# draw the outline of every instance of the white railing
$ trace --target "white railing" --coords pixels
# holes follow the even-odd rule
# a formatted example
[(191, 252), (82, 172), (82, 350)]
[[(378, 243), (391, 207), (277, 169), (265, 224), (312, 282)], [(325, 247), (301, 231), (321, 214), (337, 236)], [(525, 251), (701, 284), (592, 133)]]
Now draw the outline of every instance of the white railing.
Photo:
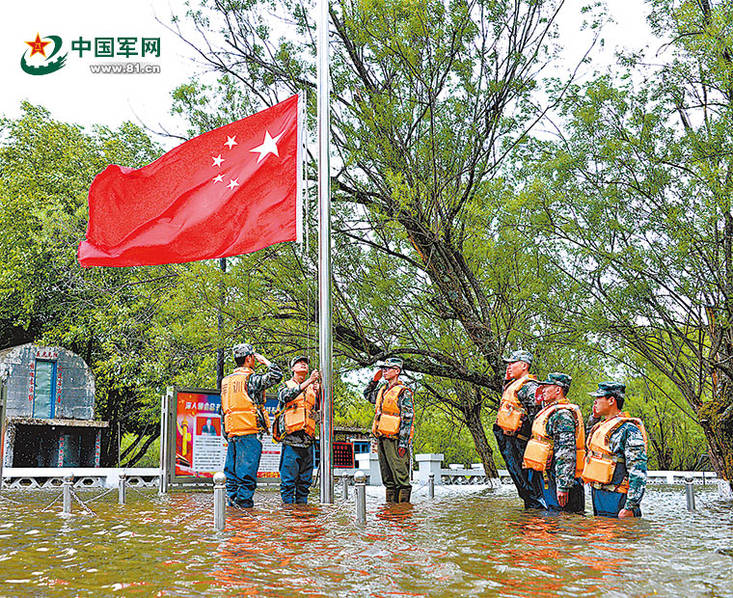
[(3, 480), (3, 488), (18, 489), (49, 488), (58, 488), (62, 486), (64, 476), (70, 474), (74, 476), (73, 487), (82, 488), (116, 487), (119, 481), (120, 473), (124, 473), (127, 477), (126, 481), (128, 486), (137, 487), (157, 487), (160, 474), (159, 468), (44, 468), (25, 468), (5, 467), (2, 472)]
[[(48, 488), (60, 488), (65, 475), (74, 474), (74, 488), (117, 487), (120, 473), (125, 473), (128, 485), (136, 487), (157, 487), (160, 474), (159, 468), (11, 468), (3, 468), (3, 487), (15, 489)], [(480, 464), (474, 464), (469, 468), (459, 464), (452, 464), (447, 468), (442, 468), (442, 454), (417, 454), (418, 469), (413, 474), (414, 481), (427, 483), (429, 473), (433, 472), (435, 484), (462, 485), (494, 485), (497, 481), (487, 476)], [(648, 481), (652, 484), (684, 484), (686, 478), (692, 478), (694, 484), (717, 483), (717, 475), (713, 472), (685, 471), (648, 471)], [(333, 471), (336, 478), (347, 477), (353, 479), (354, 473), (361, 468), (366, 474), (369, 485), (377, 486), (382, 484), (378, 462), (376, 454), (359, 455), (359, 468), (339, 468)], [(499, 478), (502, 483), (512, 483), (507, 469), (499, 469)]]

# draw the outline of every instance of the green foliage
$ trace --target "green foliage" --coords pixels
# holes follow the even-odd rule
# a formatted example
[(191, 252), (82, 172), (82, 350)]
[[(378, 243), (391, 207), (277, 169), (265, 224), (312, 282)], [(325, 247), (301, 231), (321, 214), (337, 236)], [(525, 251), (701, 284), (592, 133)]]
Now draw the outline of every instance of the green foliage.
[[(158, 468), (160, 465), (160, 440), (158, 437), (148, 448), (147, 450), (135, 464), (135, 467), (146, 468)], [(121, 451), (125, 451), (138, 437), (134, 434), (126, 434), (122, 436), (121, 445)]]
[[(24, 103), (22, 116), (15, 120), (3, 119), (0, 152), (0, 225), (3, 231), (0, 243), (0, 325), (3, 346), (9, 346), (29, 341), (65, 346), (85, 358), (95, 374), (97, 394), (97, 417), (116, 423), (121, 420), (127, 430), (152, 431), (157, 420), (158, 389), (163, 386), (162, 369), (146, 350), (150, 333), (150, 316), (156, 310), (150, 294), (154, 286), (143, 287), (141, 269), (81, 269), (76, 260), (76, 249), (86, 230), (87, 210), (87, 192), (93, 178), (111, 162), (119, 162), (129, 166), (139, 166), (156, 158), (160, 151), (137, 126), (125, 122), (116, 132), (100, 126), (89, 134), (80, 127), (55, 121), (45, 109)], [(116, 453), (110, 446), (106, 453)]]
[(653, 2), (652, 23), (660, 35), (671, 36), (666, 62), (654, 70), (627, 56), (628, 62), (657, 84), (636, 85), (633, 78), (617, 80), (606, 74), (572, 90), (564, 102), (565, 133), (559, 142), (534, 145), (536, 161), (526, 170), (541, 180), (533, 221), (544, 249), (564, 274), (564, 279), (588, 298), (576, 312), (577, 329), (584, 330), (595, 345), (643, 376), (648, 387), (640, 393), (648, 399), (635, 406), (652, 420), (657, 462), (692, 464), (699, 456), (687, 444), (699, 440), (699, 430), (680, 424), (682, 410), (703, 426), (716, 470), (730, 479), (733, 475), (731, 416), (733, 370), (729, 366), (733, 341), (731, 289), (733, 218), (731, 210), (733, 126), (731, 39), (733, 16), (729, 3), (657, 1)]
[[(570, 397), (589, 414), (589, 393), (602, 378), (627, 380), (630, 408), (648, 420), (653, 464), (693, 467), (701, 432), (690, 417), (720, 427), (730, 403), (718, 397), (730, 387), (733, 255), (731, 65), (731, 6), (653, 0), (652, 22), (661, 34), (672, 33), (671, 58), (638, 89), (630, 73), (643, 67), (634, 56), (625, 56), (618, 80), (604, 74), (586, 83), (543, 78), (543, 68), (556, 57), (556, 1), (445, 3), (428, 0), (362, 0), (356, 3), (332, 2), (333, 172), (333, 284), (336, 423), (369, 427), (373, 412), (348, 374), (391, 354), (403, 357), (418, 392), (416, 451), (443, 452), (449, 462), (487, 461), (485, 432), (501, 390), (504, 351), (521, 347), (536, 353), (535, 372), (564, 371), (574, 377)], [(0, 157), (0, 342), (3, 347), (30, 340), (60, 344), (84, 356), (97, 376), (97, 414), (139, 437), (155, 433), (159, 396), (166, 385), (215, 388), (217, 352), (245, 339), (282, 364), (297, 353), (317, 354), (315, 199), (308, 199), (307, 246), (282, 245), (228, 260), (225, 273), (215, 261), (160, 267), (82, 270), (76, 263), (76, 246), (85, 233), (87, 191), (94, 175), (112, 161), (136, 168), (156, 158), (161, 150), (135, 125), (88, 130), (55, 121), (45, 109), (25, 104), (20, 119), (2, 121)], [(191, 7), (187, 17), (207, 36), (202, 54), (222, 75), (213, 85), (194, 78), (174, 91), (171, 111), (188, 119), (188, 137), (224, 124), (315, 84), (315, 49), (311, 5), (287, 1), (278, 6), (290, 28), (270, 27), (271, 2), (246, 0)], [(555, 105), (561, 139), (532, 139), (532, 127)], [(308, 93), (308, 118), (315, 121), (315, 97)], [(598, 26), (596, 8), (584, 7), (592, 27)]]

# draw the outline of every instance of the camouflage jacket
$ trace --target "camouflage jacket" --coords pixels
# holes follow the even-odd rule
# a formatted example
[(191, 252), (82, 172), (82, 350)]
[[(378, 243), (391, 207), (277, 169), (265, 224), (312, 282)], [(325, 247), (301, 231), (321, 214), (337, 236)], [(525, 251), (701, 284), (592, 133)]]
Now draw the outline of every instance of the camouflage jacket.
[[(280, 367), (274, 362), (270, 362), (266, 373), (262, 374), (256, 373), (252, 373), (248, 379), (247, 388), (247, 394), (255, 405), (264, 405), (265, 401), (265, 390), (279, 383), (283, 377), (283, 373)], [(221, 429), (225, 431), (224, 420), (224, 414), (220, 406)], [(242, 368), (235, 368), (234, 372), (236, 372)], [(223, 437), (227, 438), (226, 433)]]
[(609, 444), (611, 450), (616, 456), (624, 459), (628, 477), (629, 485), (625, 509), (631, 509), (639, 506), (644, 494), (647, 481), (647, 455), (643, 435), (637, 426), (629, 422), (625, 422), (610, 435)]
[[(285, 430), (284, 421), (284, 414), (283, 409), (285, 405), (296, 398), (301, 392), (300, 387), (290, 388), (284, 383), (280, 388), (278, 394), (278, 402), (277, 411), (280, 412), (280, 422), (281, 430)], [(312, 445), (315, 441), (315, 437), (309, 435), (303, 430), (283, 436), (281, 443), (300, 448), (306, 448)], [(315, 406), (316, 410), (320, 409), (320, 392)]]
[(534, 380), (529, 380), (521, 387), (517, 394), (517, 396), (527, 413), (527, 419), (531, 422), (534, 420), (537, 414), (542, 409), (541, 405), (536, 404), (535, 394), (539, 384)]
[[(405, 386), (405, 390), (399, 395), (400, 421), (400, 427), (398, 441), (398, 447), (408, 449), (411, 440), (414, 415), (413, 400), (413, 392)], [(377, 381), (371, 380), (364, 391), (364, 396), (370, 403), (375, 404), (381, 388), (388, 384), (383, 381)]]
[(568, 492), (574, 484), (576, 468), (576, 447), (575, 434), (576, 426), (575, 419), (571, 411), (567, 409), (558, 409), (547, 419), (547, 435), (553, 440), (553, 456), (551, 466), (548, 472), (555, 477), (555, 481), (558, 491)]

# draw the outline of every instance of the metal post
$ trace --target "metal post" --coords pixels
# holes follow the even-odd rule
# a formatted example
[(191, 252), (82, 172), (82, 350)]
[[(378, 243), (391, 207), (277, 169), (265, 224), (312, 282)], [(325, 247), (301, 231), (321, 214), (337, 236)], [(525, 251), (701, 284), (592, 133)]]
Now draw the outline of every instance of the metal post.
[(688, 511), (695, 511), (695, 500), (693, 482), (693, 477), (685, 477), (686, 491), (686, 497), (687, 507)]
[(72, 486), (74, 477), (73, 474), (68, 474), (63, 477), (62, 493), (63, 495), (63, 514), (70, 514), (72, 511)]
[(3, 376), (4, 371), (0, 369), (0, 493), (2, 492), (3, 480), (3, 471), (5, 455), (6, 428), (5, 424), (6, 404), (6, 394), (7, 396), (5, 380)]
[(349, 499), (349, 477), (345, 475), (343, 476), (342, 477), (342, 490), (343, 500), (346, 501)]
[(332, 456), (333, 422), (332, 328), (331, 323), (331, 223), (330, 180), (330, 118), (329, 53), (329, 0), (320, 0), (319, 7), (318, 34), (318, 137), (319, 141), (318, 180), (319, 216), (319, 362), (322, 379), (322, 417), (320, 441), (321, 455), (321, 504), (332, 504), (334, 500)]
[(428, 475), (428, 496), (429, 500), (434, 498), (435, 483), (435, 475), (432, 471)]
[(122, 505), (126, 504), (126, 490), (127, 486), (126, 479), (127, 477), (125, 473), (120, 473), (119, 477), (118, 486), (118, 504)]
[(226, 477), (223, 472), (218, 472), (213, 475), (214, 487), (214, 527), (216, 531), (222, 531), (225, 527), (225, 487)]
[(356, 515), (357, 523), (365, 524), (366, 520), (366, 487), (365, 483), (366, 479), (366, 475), (363, 471), (359, 470), (354, 474), (356, 499)]
[[(223, 314), (225, 294), (225, 286), (223, 278), (219, 286), (220, 293), (219, 304), (219, 308), (217, 316), (217, 330), (221, 340), (223, 337)], [(225, 358), (224, 353), (224, 348), (220, 347), (217, 351), (217, 389), (221, 390), (221, 382), (224, 376), (224, 362)], [(225, 257), (219, 258), (219, 265), (222, 273), (226, 273), (227, 269), (227, 261)]]
[(166, 393), (161, 398), (161, 416), (160, 455), (160, 464), (159, 493), (164, 494), (168, 492), (169, 488), (170, 444), (170, 414), (174, 387), (168, 387)]

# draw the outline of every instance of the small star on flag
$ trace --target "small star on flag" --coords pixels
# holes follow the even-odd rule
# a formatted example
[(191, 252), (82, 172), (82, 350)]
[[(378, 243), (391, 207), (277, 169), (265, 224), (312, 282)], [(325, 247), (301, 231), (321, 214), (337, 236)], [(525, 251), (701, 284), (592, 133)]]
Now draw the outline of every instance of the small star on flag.
[[(82, 266), (131, 266), (180, 263), (239, 255), (253, 252), (276, 243), (298, 240), (300, 235), (299, 194), (302, 177), (302, 157), (299, 144), (299, 96), (292, 97), (256, 114), (192, 138), (140, 169), (110, 165), (94, 179), (89, 190), (89, 220), (85, 240), (79, 244), (78, 259)], [(277, 159), (267, 159), (273, 153)]]
[(264, 140), (262, 144), (250, 150), (250, 152), (255, 152), (260, 154), (257, 161), (258, 164), (269, 154), (271, 153), (279, 157), (278, 149), (276, 144), (282, 136), (283, 132), (273, 139), (268, 131), (266, 131)]

